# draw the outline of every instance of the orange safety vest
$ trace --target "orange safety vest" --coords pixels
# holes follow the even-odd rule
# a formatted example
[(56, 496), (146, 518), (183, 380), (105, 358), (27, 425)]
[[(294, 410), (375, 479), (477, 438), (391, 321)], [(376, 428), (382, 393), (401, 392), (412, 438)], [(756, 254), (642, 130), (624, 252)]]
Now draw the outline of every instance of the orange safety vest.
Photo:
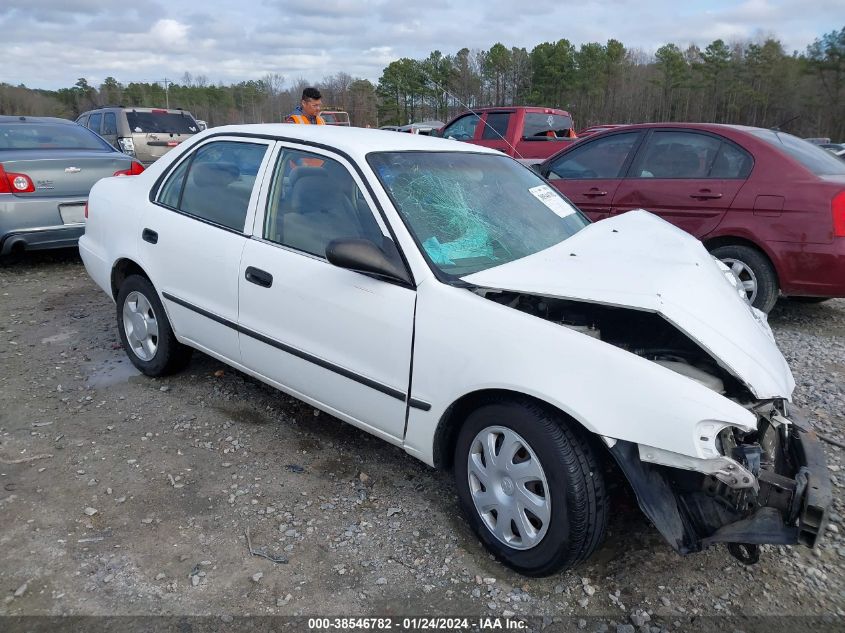
[[(303, 115), (292, 114), (287, 118), (293, 119), (293, 123), (300, 124), (311, 124), (311, 123), (307, 116)], [(316, 118), (316, 124), (321, 125), (325, 125), (324, 119), (318, 115)]]

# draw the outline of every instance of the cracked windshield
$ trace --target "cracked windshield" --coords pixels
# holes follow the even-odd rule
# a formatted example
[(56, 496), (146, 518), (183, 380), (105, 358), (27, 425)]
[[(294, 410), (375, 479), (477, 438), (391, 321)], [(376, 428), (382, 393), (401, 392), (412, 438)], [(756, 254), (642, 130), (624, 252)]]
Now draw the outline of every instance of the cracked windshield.
[(428, 153), (399, 152), (371, 154), (369, 162), (392, 197), (403, 219), (433, 264), (443, 273), (458, 277), (482, 271), (538, 252), (565, 240), (588, 224), (584, 216), (531, 171), (503, 156), (460, 153)]

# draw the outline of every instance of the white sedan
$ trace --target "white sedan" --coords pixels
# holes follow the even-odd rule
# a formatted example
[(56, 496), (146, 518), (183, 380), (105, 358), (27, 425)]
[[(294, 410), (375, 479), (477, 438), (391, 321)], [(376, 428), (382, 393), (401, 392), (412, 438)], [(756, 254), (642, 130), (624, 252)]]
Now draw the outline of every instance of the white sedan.
[(527, 575), (547, 575), (588, 558), (602, 543), (609, 511), (604, 464), (614, 460), (630, 482), (643, 511), (674, 548), (685, 554), (721, 542), (742, 562), (754, 562), (761, 543), (815, 543), (823, 530), (831, 497), (829, 475), (816, 436), (788, 409), (794, 381), (763, 317), (742, 299), (731, 276), (695, 239), (645, 211), (635, 211), (593, 224), (535, 173), (496, 151), (442, 139), (352, 128), (285, 125), (223, 126), (198, 134), (138, 176), (103, 179), (91, 191), (80, 251), (89, 274), (117, 304), (117, 327), (129, 358), (145, 375), (158, 376), (179, 370), (195, 348), (406, 450), (431, 466), (452, 470), (462, 508), (480, 540), (505, 564)]

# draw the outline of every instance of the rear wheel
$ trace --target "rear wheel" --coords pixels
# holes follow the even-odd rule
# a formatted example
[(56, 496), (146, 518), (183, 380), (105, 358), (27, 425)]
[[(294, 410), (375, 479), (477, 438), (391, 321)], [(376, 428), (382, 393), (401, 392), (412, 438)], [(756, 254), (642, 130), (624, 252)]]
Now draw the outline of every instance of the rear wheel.
[(473, 530), (499, 561), (521, 573), (532, 576), (545, 576), (572, 566), (590, 556), (603, 541), (607, 522), (606, 496), (603, 478), (592, 450), (582, 435), (572, 428), (558, 415), (533, 402), (503, 400), (482, 406), (469, 415), (459, 432), (455, 448), (454, 471), (459, 500)]
[(173, 373), (185, 367), (190, 359), (192, 349), (179, 343), (174, 334), (157, 293), (148, 279), (139, 275), (133, 275), (126, 278), (119, 290), (117, 301), (117, 311), (118, 329), (123, 346), (131, 362), (143, 373), (149, 376), (161, 376)]
[(732, 270), (740, 286), (744, 290), (749, 301), (755, 308), (767, 313), (774, 307), (778, 297), (779, 289), (776, 274), (768, 258), (755, 248), (743, 245), (726, 245), (714, 249), (710, 252)]

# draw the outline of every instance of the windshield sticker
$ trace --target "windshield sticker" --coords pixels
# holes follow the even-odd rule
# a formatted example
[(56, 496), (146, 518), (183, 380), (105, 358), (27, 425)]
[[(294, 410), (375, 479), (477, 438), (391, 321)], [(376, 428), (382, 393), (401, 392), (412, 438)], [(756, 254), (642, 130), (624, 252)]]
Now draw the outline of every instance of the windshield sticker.
[(546, 185), (540, 185), (535, 187), (529, 188), (529, 192), (547, 207), (560, 217), (563, 218), (567, 217), (575, 212), (573, 208), (566, 203), (553, 189)]

